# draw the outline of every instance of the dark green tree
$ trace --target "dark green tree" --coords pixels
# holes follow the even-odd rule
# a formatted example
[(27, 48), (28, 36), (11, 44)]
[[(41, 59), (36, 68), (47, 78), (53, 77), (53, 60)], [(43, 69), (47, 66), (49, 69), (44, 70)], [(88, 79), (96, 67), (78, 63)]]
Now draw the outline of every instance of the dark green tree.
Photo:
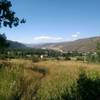
[(4, 48), (9, 46), (9, 44), (6, 39), (7, 39), (5, 34), (0, 34), (0, 48)]
[(97, 45), (97, 52), (98, 58), (97, 59), (100, 64), (100, 42), (98, 42)]
[(25, 20), (23, 19), (19, 19), (19, 18), (15, 16), (15, 12), (11, 10), (11, 9), (12, 6), (11, 1), (5, 0), (0, 0), (0, 27), (2, 27), (2, 25), (6, 27), (9, 26), (11, 29), (13, 25), (14, 26), (18, 26), (20, 22), (21, 23), (25, 23)]
[[(11, 10), (12, 5), (11, 1), (5, 0), (0, 0), (0, 29), (2, 26), (7, 27), (7, 26), (11, 28), (14, 26), (15, 26), (15, 27), (19, 25), (19, 23), (25, 23), (26, 22), (25, 19), (19, 19), (19, 18), (15, 16), (15, 12)], [(6, 39), (6, 38), (5, 34), (0, 34), (0, 48), (3, 48), (8, 46)]]

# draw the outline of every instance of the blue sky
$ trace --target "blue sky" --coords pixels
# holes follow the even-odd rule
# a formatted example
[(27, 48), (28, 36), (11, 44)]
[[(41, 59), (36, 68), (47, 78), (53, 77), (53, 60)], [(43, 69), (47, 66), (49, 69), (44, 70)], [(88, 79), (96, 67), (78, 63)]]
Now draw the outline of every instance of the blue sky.
[(12, 9), (16, 12), (16, 15), (21, 18), (24, 18), (28, 21), (24, 24), (20, 25), (17, 27), (11, 29), (2, 27), (0, 31), (1, 32), (5, 32), (6, 36), (7, 34), (8, 39), (17, 41), (25, 43), (37, 43), (54, 42), (65, 41), (69, 41), (81, 38), (96, 36), (100, 36), (100, 0), (11, 0), (13, 5)]

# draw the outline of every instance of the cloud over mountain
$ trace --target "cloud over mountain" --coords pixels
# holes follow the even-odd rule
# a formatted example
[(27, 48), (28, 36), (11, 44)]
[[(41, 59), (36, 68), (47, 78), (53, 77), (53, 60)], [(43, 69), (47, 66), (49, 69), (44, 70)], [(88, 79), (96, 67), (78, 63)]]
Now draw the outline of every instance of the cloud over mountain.
[(33, 40), (39, 42), (56, 42), (64, 39), (61, 37), (56, 37), (44, 35), (39, 36), (33, 37)]

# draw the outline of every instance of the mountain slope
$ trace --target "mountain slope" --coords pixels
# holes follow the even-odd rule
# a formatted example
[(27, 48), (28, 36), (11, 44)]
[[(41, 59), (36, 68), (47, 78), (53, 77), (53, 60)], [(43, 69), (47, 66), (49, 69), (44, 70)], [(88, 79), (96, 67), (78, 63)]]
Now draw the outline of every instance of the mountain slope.
[(7, 40), (9, 44), (9, 48), (25, 48), (27, 47), (23, 44), (15, 41)]
[(100, 36), (97, 37), (87, 38), (75, 40), (75, 41), (68, 42), (54, 43), (50, 43), (39, 45), (33, 45), (34, 48), (38, 48), (51, 49), (62, 51), (61, 50), (68, 52), (66, 51), (75, 51), (84, 52), (95, 51), (97, 46), (97, 43), (100, 42)]

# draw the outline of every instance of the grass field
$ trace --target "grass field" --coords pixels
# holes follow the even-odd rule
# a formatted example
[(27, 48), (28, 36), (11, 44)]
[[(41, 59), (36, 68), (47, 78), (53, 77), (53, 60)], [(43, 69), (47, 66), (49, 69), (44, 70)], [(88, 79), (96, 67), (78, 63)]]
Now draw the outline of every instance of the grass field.
[[(49, 61), (43, 61), (36, 63), (32, 63), (32, 61), (28, 60), (19, 60), (15, 59), (17, 60), (11, 60), (9, 61), (10, 65), (3, 65), (8, 67), (1, 67), (0, 72), (0, 100), (100, 100), (100, 95), (99, 97), (100, 91), (100, 65), (98, 64), (90, 64), (77, 61), (59, 61), (55, 60)], [(89, 95), (87, 95), (85, 97), (85, 93)]]

